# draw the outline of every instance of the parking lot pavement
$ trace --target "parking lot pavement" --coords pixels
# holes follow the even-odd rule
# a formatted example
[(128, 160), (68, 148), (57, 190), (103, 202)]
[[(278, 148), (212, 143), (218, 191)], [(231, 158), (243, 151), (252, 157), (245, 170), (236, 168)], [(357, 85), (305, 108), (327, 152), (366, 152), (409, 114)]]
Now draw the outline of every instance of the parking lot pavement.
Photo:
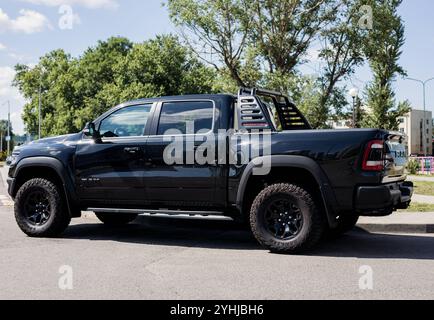
[[(0, 207), (1, 226), (0, 243), (0, 299), (24, 298), (33, 299), (252, 299), (434, 299), (434, 237), (429, 235), (369, 234), (358, 229), (341, 239), (325, 242), (316, 250), (308, 255), (293, 256), (272, 254), (258, 246), (248, 230), (243, 229), (229, 221), (218, 221), (165, 218), (143, 218), (141, 222), (117, 229), (104, 227), (91, 217), (75, 220), (61, 239), (30, 239), (17, 229), (11, 207)], [(359, 286), (359, 280), (364, 283), (371, 270), (373, 290), (362, 290)], [(65, 291), (64, 272), (68, 272), (69, 285)]]

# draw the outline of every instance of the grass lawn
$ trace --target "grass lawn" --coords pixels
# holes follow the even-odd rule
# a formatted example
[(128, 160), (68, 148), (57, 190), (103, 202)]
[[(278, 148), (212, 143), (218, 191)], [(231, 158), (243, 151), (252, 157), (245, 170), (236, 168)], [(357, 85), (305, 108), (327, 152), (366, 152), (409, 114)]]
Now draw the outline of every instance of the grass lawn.
[(434, 204), (428, 204), (416, 203), (412, 203), (410, 207), (406, 210), (399, 210), (399, 212), (434, 212)]
[(421, 195), (434, 196), (434, 182), (416, 181), (415, 183), (414, 181), (415, 188), (414, 193)]

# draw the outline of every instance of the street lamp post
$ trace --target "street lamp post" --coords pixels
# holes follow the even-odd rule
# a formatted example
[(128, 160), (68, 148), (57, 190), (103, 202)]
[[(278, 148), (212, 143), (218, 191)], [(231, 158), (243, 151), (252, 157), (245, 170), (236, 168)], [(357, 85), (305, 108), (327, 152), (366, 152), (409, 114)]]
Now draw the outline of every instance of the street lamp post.
[(349, 95), (352, 97), (353, 101), (353, 123), (352, 121), (353, 128), (356, 128), (357, 126), (357, 117), (356, 102), (356, 98), (357, 98), (359, 94), (359, 90), (357, 88), (353, 88), (349, 90)]
[(423, 106), (424, 110), (423, 119), (423, 128), (422, 126), (423, 133), (422, 138), (423, 136), (423, 152), (424, 156), (427, 156), (426, 137), (426, 86), (430, 81), (434, 80), (434, 77), (426, 80), (425, 81), (413, 78), (406, 78), (406, 80), (414, 81), (419, 83), (422, 84), (423, 90)]

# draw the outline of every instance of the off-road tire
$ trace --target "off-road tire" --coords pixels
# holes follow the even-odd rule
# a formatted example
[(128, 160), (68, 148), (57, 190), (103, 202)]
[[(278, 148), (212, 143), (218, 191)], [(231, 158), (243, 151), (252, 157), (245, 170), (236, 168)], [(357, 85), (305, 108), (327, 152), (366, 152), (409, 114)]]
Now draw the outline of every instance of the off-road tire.
[[(315, 203), (313, 196), (303, 188), (296, 185), (288, 184), (275, 184), (266, 188), (256, 197), (251, 208), (250, 217), (250, 221), (251, 229), (255, 237), (260, 244), (272, 252), (293, 254), (300, 253), (310, 250), (320, 241), (325, 230), (326, 225), (325, 218), (318, 209)], [(294, 238), (287, 240), (282, 240), (272, 234), (267, 228), (265, 221), (265, 211), (269, 204), (279, 198), (284, 198), (298, 206), (303, 222), (301, 229), (298, 234)]]
[(107, 213), (97, 212), (95, 214), (100, 221), (109, 226), (121, 226), (126, 225), (133, 221), (137, 218), (138, 214), (119, 214)]
[[(63, 233), (70, 223), (71, 219), (60, 187), (54, 183), (46, 179), (40, 178), (36, 178), (28, 181), (21, 186), (15, 198), (15, 208), (14, 206), (15, 217), (19, 227), (24, 233), (31, 237), (57, 237)], [(49, 205), (48, 213), (49, 211), (49, 216), (44, 224), (40, 225), (32, 223), (29, 212), (32, 211), (28, 209), (30, 198), (36, 193), (41, 195), (41, 197), (45, 197), (44, 201)]]

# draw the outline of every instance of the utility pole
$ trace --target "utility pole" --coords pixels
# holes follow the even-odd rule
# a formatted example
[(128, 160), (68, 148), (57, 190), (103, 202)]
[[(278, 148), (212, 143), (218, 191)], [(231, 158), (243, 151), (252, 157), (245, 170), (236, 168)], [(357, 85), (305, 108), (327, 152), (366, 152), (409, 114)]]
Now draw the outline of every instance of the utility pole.
[(7, 144), (8, 152), (8, 156), (10, 156), (10, 147), (11, 137), (10, 133), (11, 135), (10, 129), (11, 125), (10, 127), (10, 102), (8, 99), (8, 127), (7, 129), (8, 133)]
[[(434, 77), (424, 81), (418, 79), (412, 78), (406, 78), (406, 80), (414, 81), (419, 83), (422, 85), (423, 89), (423, 106), (424, 110), (423, 119), (423, 129), (422, 127), (423, 133), (422, 135), (423, 139), (423, 153), (426, 158), (427, 154), (427, 146), (426, 139), (427, 141), (426, 126), (426, 86), (430, 81), (434, 80)], [(431, 137), (433, 133), (428, 133), (428, 136)], [(429, 120), (432, 121), (432, 119)]]
[(41, 105), (42, 83), (40, 79), (39, 88), (39, 96), (38, 113), (38, 138), (40, 141), (41, 137)]
[(2, 104), (2, 106), (6, 104), (7, 102), (8, 106), (8, 120), (7, 135), (6, 139), (7, 143), (7, 155), (10, 156), (10, 146), (11, 138), (10, 133), (11, 135), (10, 124), (10, 102), (9, 100)]
[(352, 126), (353, 128), (357, 128), (357, 113), (356, 102), (356, 98), (357, 98), (359, 94), (359, 90), (356, 88), (352, 88), (351, 90), (350, 88), (349, 95), (352, 97), (353, 101), (353, 111), (352, 118), (353, 116)]

